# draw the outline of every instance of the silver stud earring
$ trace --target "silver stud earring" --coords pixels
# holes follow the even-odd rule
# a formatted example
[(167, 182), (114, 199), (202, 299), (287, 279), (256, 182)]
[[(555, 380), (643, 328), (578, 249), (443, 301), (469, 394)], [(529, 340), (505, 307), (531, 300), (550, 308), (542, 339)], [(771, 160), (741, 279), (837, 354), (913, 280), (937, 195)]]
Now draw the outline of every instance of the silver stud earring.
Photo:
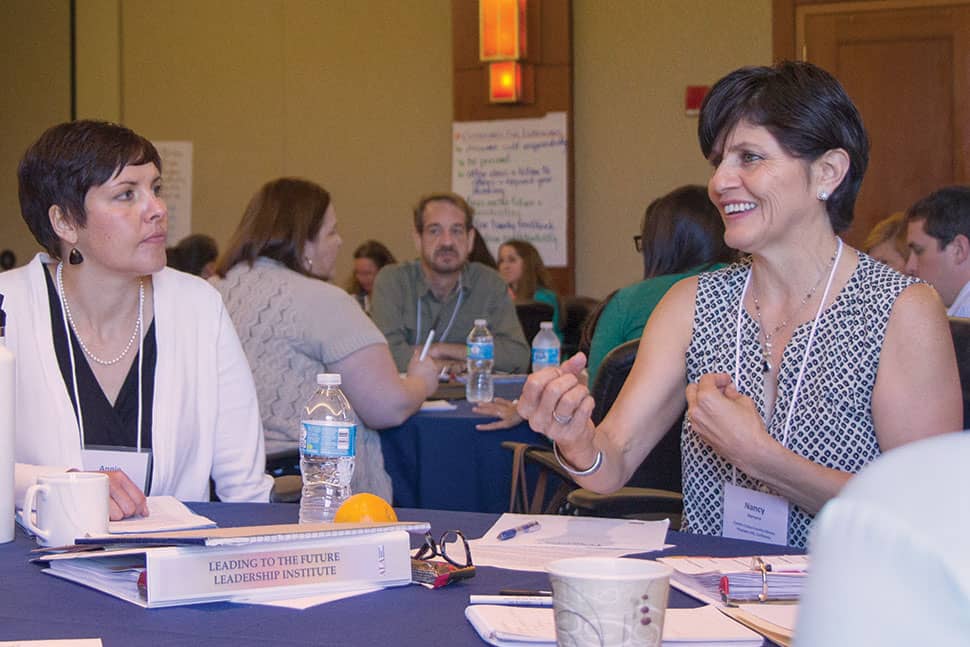
[(820, 190), (817, 195), (818, 199), (823, 202), (828, 200), (829, 196), (828, 192), (824, 191), (825, 190)]
[(307, 269), (308, 271), (312, 271), (312, 269), (313, 263), (311, 258), (305, 256), (305, 261), (307, 265)]

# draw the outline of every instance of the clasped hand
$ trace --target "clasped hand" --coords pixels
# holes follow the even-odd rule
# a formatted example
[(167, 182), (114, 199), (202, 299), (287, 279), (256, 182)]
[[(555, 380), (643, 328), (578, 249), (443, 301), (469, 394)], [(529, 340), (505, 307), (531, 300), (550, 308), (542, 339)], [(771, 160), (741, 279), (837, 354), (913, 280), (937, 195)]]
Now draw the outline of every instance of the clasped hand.
[(697, 383), (692, 383), (686, 386), (687, 415), (695, 432), (714, 449), (718, 455), (751, 475), (758, 461), (771, 446), (777, 444), (766, 431), (764, 423), (754, 402), (748, 397), (738, 392), (729, 375), (722, 373), (711, 373), (701, 376)]

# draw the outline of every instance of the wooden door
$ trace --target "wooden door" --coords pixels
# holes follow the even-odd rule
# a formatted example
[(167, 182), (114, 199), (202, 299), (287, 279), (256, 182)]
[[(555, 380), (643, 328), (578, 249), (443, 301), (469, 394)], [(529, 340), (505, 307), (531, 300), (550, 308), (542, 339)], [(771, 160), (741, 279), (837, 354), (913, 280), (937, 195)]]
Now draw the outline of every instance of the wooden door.
[(841, 81), (862, 114), (871, 142), (870, 161), (857, 204), (854, 226), (844, 235), (848, 243), (859, 246), (873, 224), (891, 213), (904, 210), (921, 197), (945, 185), (970, 182), (970, 2), (928, 8), (925, 1), (916, 6), (898, 8), (902, 3), (870, 3), (883, 9), (865, 11), (859, 4), (803, 6), (798, 9), (799, 50), (804, 58), (830, 71)]

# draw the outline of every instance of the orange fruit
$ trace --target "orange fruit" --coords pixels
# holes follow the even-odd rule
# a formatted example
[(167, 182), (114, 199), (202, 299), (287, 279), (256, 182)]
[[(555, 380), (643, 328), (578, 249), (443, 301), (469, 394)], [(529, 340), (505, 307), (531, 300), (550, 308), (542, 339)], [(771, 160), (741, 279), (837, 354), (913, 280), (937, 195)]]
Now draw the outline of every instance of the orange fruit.
[(382, 498), (376, 495), (368, 493), (359, 493), (351, 496), (339, 507), (335, 515), (334, 521), (338, 523), (351, 522), (396, 522), (398, 519), (395, 512), (390, 504)]

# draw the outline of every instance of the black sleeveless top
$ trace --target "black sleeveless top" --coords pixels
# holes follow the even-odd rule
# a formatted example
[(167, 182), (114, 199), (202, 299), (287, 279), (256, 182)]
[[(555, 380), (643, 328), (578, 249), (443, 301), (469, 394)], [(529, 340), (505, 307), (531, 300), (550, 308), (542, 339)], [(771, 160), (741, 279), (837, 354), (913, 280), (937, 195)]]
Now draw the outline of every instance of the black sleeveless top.
[[(138, 356), (135, 357), (114, 405), (110, 403), (95, 376), (73, 330), (70, 335), (74, 352), (78, 389), (83, 414), (85, 446), (137, 447), (136, 430), (139, 404), (138, 381)], [(54, 346), (61, 374), (77, 415), (77, 396), (74, 392), (67, 338), (59, 295), (49, 272), (45, 270)], [(155, 324), (153, 320), (143, 342), (144, 360), (142, 370), (143, 413), (141, 434), (143, 449), (151, 448), (151, 431), (155, 372), (157, 353), (155, 334)]]

